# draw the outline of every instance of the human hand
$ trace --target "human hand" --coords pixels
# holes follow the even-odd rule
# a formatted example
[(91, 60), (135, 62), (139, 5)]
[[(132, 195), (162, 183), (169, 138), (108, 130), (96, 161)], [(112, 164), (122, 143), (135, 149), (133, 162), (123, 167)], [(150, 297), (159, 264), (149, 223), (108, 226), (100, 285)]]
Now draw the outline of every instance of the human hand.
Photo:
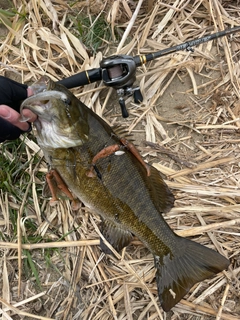
[[(19, 122), (19, 112), (21, 101), (25, 99), (33, 94), (32, 90), (25, 85), (12, 80), (2, 76), (0, 76), (0, 142), (7, 140), (13, 140), (19, 137), (21, 133), (31, 130), (31, 125), (27, 122)], [(24, 112), (24, 116), (30, 120), (27, 121), (31, 122), (35, 121), (37, 116), (30, 111), (26, 109)]]

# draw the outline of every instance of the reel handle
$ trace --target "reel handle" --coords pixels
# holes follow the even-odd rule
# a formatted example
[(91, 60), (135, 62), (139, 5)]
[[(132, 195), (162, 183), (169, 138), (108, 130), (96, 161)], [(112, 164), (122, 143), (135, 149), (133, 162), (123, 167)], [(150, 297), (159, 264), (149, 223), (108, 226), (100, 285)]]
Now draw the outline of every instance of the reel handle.
[(119, 103), (121, 108), (122, 116), (123, 118), (127, 118), (129, 116), (126, 106), (125, 101), (121, 96), (119, 99)]

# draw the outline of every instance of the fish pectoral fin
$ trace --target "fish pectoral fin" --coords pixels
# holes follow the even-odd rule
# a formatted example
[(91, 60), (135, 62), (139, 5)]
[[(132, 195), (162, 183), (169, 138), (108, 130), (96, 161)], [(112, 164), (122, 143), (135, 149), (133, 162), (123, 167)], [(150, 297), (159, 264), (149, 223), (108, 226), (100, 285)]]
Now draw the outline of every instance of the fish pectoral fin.
[(222, 271), (229, 266), (229, 260), (215, 251), (190, 240), (178, 237), (177, 241), (179, 245), (176, 249), (176, 255), (174, 256), (169, 254), (165, 256), (154, 256), (155, 264), (156, 270), (157, 268), (156, 276), (158, 291), (160, 302), (164, 311), (168, 311), (180, 301), (193, 285)]
[[(125, 229), (120, 225), (108, 220), (106, 220), (101, 222), (101, 230), (102, 234), (104, 237), (112, 246), (117, 252), (119, 252), (130, 243), (133, 237), (131, 233)], [(102, 238), (100, 238), (100, 246), (102, 251), (107, 254), (112, 254), (112, 252), (109, 247), (105, 244)]]
[(148, 186), (150, 193), (152, 199), (159, 212), (164, 213), (170, 211), (174, 204), (175, 199), (174, 196), (163, 179), (159, 171), (155, 168), (151, 166), (150, 169), (150, 176), (147, 177), (148, 181)]
[(80, 206), (80, 203), (78, 199), (76, 199), (68, 188), (66, 184), (63, 180), (59, 173), (54, 169), (51, 169), (46, 175), (46, 184), (49, 186), (44, 186), (44, 193), (46, 193), (50, 191), (52, 198), (50, 201), (53, 205), (58, 201), (58, 195), (64, 194), (66, 196), (72, 201), (71, 205), (73, 210), (77, 210)]
[[(52, 196), (49, 186), (50, 185), (46, 182), (48, 181), (45, 181), (43, 186), (42, 195), (44, 198), (49, 198)], [(55, 183), (54, 180), (53, 183)], [(57, 186), (56, 187), (57, 189)]]

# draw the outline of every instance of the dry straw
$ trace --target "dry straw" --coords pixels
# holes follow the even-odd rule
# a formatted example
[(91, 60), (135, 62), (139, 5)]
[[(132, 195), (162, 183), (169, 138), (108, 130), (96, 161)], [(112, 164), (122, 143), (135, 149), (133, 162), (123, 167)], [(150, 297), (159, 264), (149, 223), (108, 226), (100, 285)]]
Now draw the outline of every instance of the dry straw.
[[(165, 179), (176, 198), (175, 206), (165, 217), (170, 226), (179, 234), (219, 251), (232, 260), (232, 264), (228, 271), (195, 285), (166, 318), (159, 304), (152, 256), (138, 239), (120, 253), (116, 252), (111, 256), (103, 256), (99, 247), (99, 218), (83, 206), (76, 214), (72, 212), (69, 202), (65, 200), (53, 207), (40, 195), (39, 188), (43, 183), (38, 176), (48, 171), (42, 153), (31, 135), (23, 139), (25, 144), (24, 154), (29, 162), (23, 173), (28, 173), (31, 178), (23, 190), (24, 197), (22, 202), (7, 192), (1, 192), (0, 198), (1, 270), (1, 319), (13, 319), (17, 317), (33, 319), (102, 319), (218, 319), (239, 319), (240, 225), (239, 206), (239, 141), (240, 114), (239, 87), (239, 33), (215, 41), (199, 45), (194, 52), (178, 52), (158, 59), (138, 69), (137, 81), (142, 89), (144, 100), (141, 105), (135, 105), (131, 99), (126, 99), (130, 115), (128, 119), (121, 118), (117, 99), (113, 106), (114, 92), (97, 83), (73, 91), (79, 98), (111, 124), (124, 124), (135, 137), (144, 158), (164, 174)], [(0, 18), (6, 29), (0, 43), (1, 73), (22, 82), (31, 82), (45, 74), (56, 80), (66, 77), (86, 69), (98, 67), (102, 57), (115, 53), (132, 55), (143, 54), (159, 50), (227, 28), (239, 25), (239, 5), (234, 1), (206, 0), (190, 1), (147, 1), (129, 2), (124, 0), (75, 2), (58, 0), (25, 1), (13, 1), (19, 14), (5, 15), (0, 12)], [(81, 13), (93, 20), (92, 16), (103, 17), (109, 24), (113, 40), (103, 39), (103, 45), (95, 55), (80, 38), (74, 23)], [(28, 234), (27, 225), (28, 220), (36, 226), (35, 237), (42, 238), (39, 243), (33, 242), (23, 243), (23, 238)], [(35, 267), (41, 287), (37, 286), (36, 275), (26, 275), (23, 267), (29, 253)], [(17, 238), (13, 237), (13, 226), (9, 218), (13, 211), (18, 213)], [(14, 160), (10, 152), (2, 148), (3, 155)], [(27, 201), (30, 193), (32, 200), (31, 204)]]

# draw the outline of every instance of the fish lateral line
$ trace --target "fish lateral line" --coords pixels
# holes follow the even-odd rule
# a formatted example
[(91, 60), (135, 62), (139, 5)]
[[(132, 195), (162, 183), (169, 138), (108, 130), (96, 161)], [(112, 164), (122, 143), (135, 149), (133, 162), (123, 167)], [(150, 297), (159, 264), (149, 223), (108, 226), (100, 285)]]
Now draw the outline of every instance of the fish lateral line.
[(95, 173), (94, 172), (96, 164), (97, 161), (101, 159), (105, 158), (123, 149), (126, 149), (131, 152), (134, 157), (143, 165), (147, 172), (147, 176), (151, 176), (151, 171), (149, 165), (145, 163), (142, 157), (137, 149), (133, 143), (128, 141), (126, 138), (120, 138), (119, 140), (121, 144), (116, 144), (108, 146), (105, 147), (101, 150), (93, 157), (91, 165), (91, 169), (85, 174), (89, 177), (95, 177)]

